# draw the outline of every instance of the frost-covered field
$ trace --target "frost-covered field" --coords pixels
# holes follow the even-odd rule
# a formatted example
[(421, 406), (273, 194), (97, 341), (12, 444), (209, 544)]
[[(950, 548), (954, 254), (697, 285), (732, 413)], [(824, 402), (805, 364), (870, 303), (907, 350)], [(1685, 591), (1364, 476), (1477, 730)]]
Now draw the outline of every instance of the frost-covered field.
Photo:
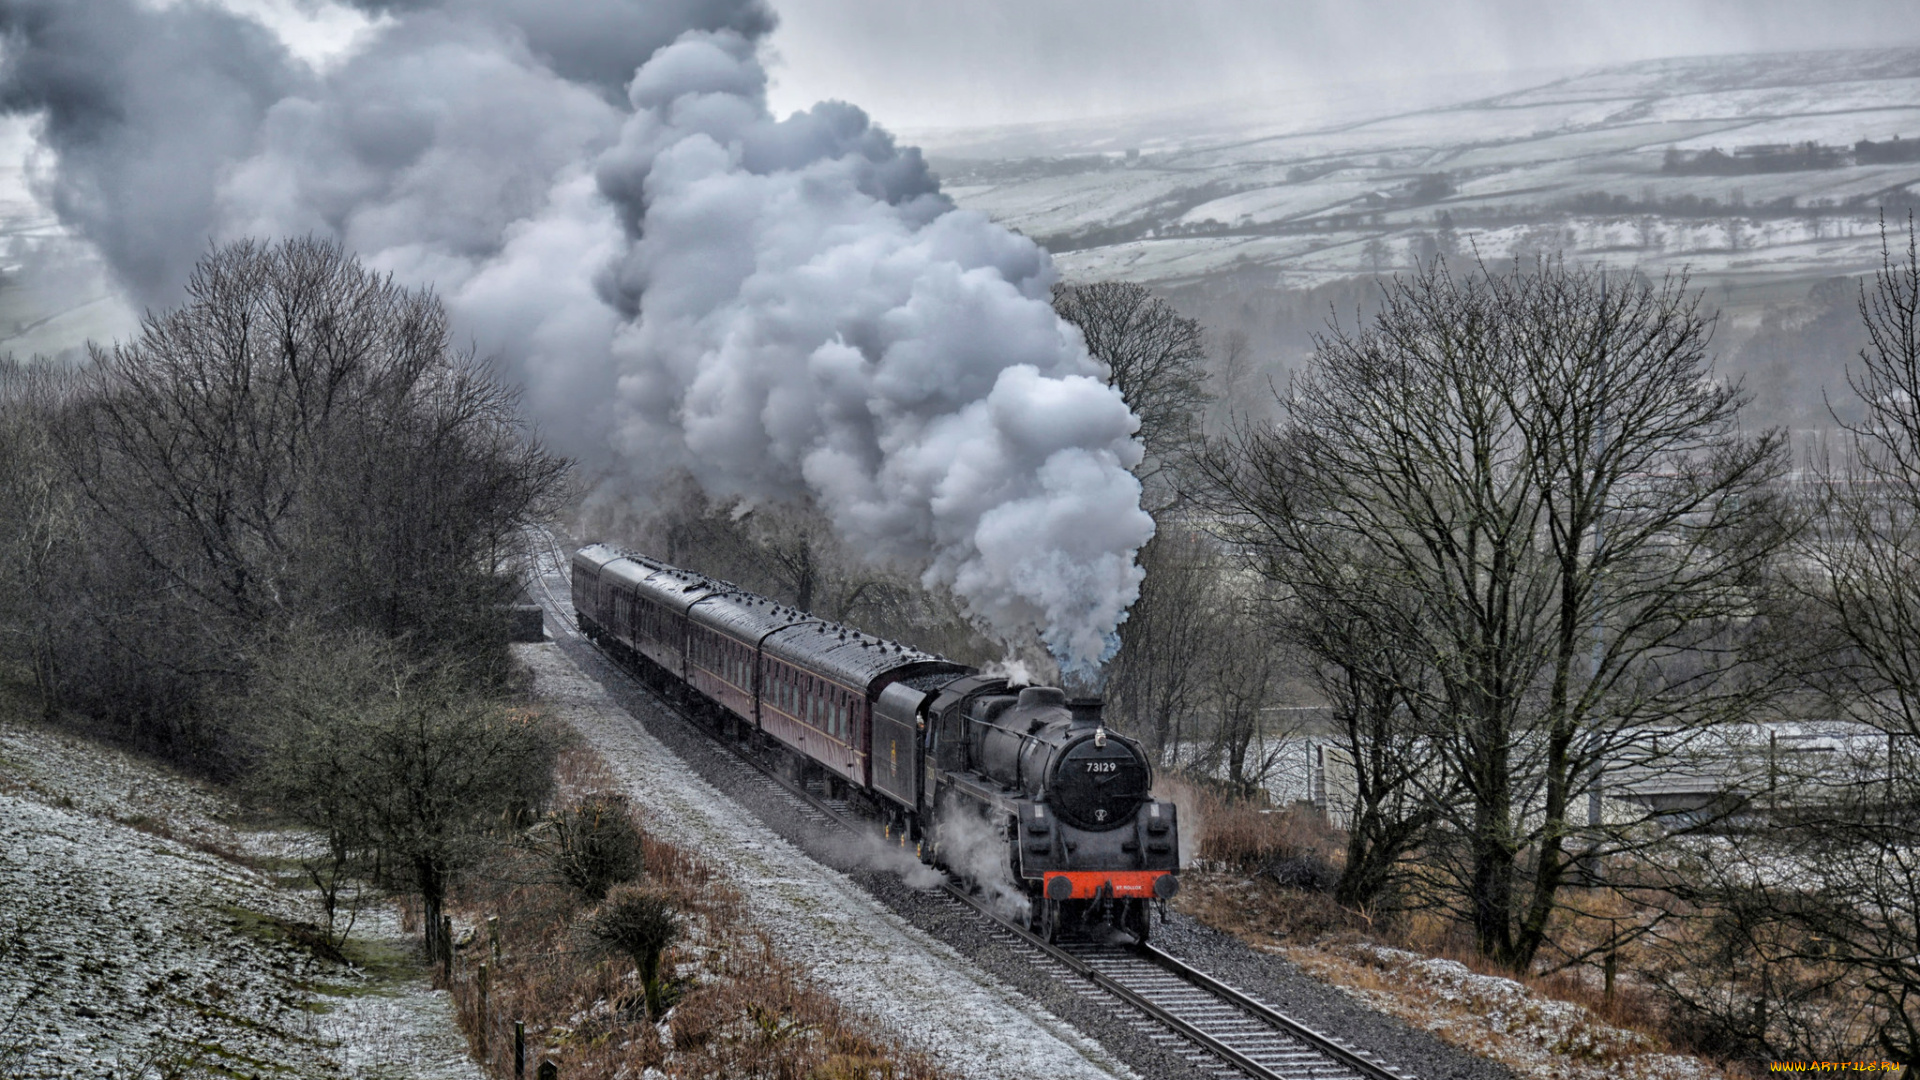
[(159, 771), (138, 759), (35, 727), (0, 722), (0, 1077), (156, 1079), (163, 1076), (408, 1077), (477, 1080), (443, 994), (430, 991), (405, 962), (411, 947), (389, 907), (361, 911), (350, 953), (368, 961), (363, 968), (322, 961), (300, 944), (301, 928), (321, 918), (310, 894), (255, 867), (283, 865), (302, 848), (299, 835), (236, 829), (231, 806), (216, 791)]
[[(1067, 238), (1097, 228), (1126, 227), (1134, 237), (1085, 248), (1062, 238), (1056, 260), (1069, 280), (1114, 277), (1169, 284), (1256, 265), (1295, 285), (1414, 265), (1448, 217), (1458, 223), (1454, 243), (1493, 257), (1541, 250), (1538, 226), (1569, 224), (1565, 251), (1660, 269), (1684, 265), (1715, 279), (1860, 273), (1876, 265), (1877, 244), (1832, 242), (1876, 233), (1880, 206), (1920, 196), (1920, 161), (1728, 175), (1692, 175), (1662, 171), (1668, 148), (1695, 152), (1811, 142), (1849, 150), (1861, 139), (1920, 138), (1920, 49), (1662, 60), (1576, 74), (1488, 96), (1462, 85), (1447, 104), (1409, 110), (1378, 96), (1371, 117), (1335, 109), (1317, 126), (1300, 103), (1276, 102), (1266, 113), (1241, 103), (1210, 118), (1189, 117), (1182, 137), (1161, 117), (1008, 132), (928, 132), (918, 136), (955, 183), (949, 190), (958, 203), (1035, 237)], [(1041, 175), (1007, 159), (1096, 155)], [(1419, 177), (1446, 174), (1450, 195), (1412, 197)], [(1601, 197), (1623, 208), (1597, 216), (1588, 206)]]

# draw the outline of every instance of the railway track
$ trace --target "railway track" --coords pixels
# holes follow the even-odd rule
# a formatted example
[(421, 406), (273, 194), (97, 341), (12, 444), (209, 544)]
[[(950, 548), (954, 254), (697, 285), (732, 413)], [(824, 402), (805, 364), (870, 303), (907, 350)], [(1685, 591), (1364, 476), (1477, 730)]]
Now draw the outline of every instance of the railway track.
[[(1149, 1039), (1205, 1071), (1222, 1076), (1249, 1076), (1261, 1080), (1413, 1080), (1334, 1037), (1312, 1028), (1156, 948), (1106, 936), (1066, 936), (1054, 943), (1030, 932), (1021, 921), (1007, 919), (962, 883), (949, 879), (943, 895), (984, 922), (984, 928), (998, 942), (1061, 983), (1090, 998), (1105, 998), (1132, 1015), (1127, 1018)], [(872, 830), (846, 803), (796, 783), (740, 745), (718, 736), (608, 655), (611, 664), (681, 719), (732, 751), (723, 760), (739, 785), (767, 790), (810, 824), (858, 834)], [(573, 624), (567, 589), (555, 589), (554, 578), (565, 581), (568, 565), (564, 550), (551, 533), (543, 533), (542, 550), (534, 554), (537, 584), (558, 635), (582, 641)]]

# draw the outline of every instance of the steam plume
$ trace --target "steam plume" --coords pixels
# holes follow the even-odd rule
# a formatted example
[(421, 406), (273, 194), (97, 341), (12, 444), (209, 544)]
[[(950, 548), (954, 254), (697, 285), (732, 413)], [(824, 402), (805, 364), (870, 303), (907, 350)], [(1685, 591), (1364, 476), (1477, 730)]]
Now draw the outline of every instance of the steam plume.
[(928, 584), (950, 586), (983, 625), (1009, 638), (1032, 626), (1067, 666), (1091, 665), (1105, 656), (1141, 577), (1132, 557), (1153, 529), (1138, 503), (1136, 421), (1046, 301), (1054, 273), (1045, 252), (976, 215), (954, 210), (915, 150), (900, 148), (856, 107), (831, 101), (779, 121), (768, 113), (758, 47), (774, 20), (759, 0), (454, 0), (358, 4), (381, 19), (352, 53), (321, 69), (297, 60), (262, 26), (201, 0), (155, 8), (130, 0), (0, 0), (0, 107), (36, 114), (52, 166), (39, 176), (40, 193), (70, 228), (96, 245), (137, 301), (168, 305), (208, 239), (323, 233), (407, 282), (435, 285), (482, 347), (500, 354), (528, 387), (528, 403), (550, 439), (590, 460), (608, 455), (636, 481), (686, 467), (715, 495), (779, 500), (810, 493), (848, 540), (877, 557), (925, 565)]

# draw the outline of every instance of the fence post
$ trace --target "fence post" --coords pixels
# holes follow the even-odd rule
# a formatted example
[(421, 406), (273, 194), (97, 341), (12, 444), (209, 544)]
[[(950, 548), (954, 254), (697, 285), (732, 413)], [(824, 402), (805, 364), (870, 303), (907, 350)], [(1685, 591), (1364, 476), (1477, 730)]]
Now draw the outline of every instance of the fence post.
[(487, 1056), (489, 1037), (489, 968), (487, 962), (480, 962), (477, 971), (477, 1022), (481, 1055), (483, 1059)]
[(523, 1021), (516, 1020), (514, 1024), (514, 1075), (517, 1080), (524, 1080), (525, 1070), (525, 1030)]
[(501, 956), (501, 942), (497, 915), (489, 915), (487, 921), (488, 933), (492, 959), (497, 964)]
[(452, 987), (453, 953), (452, 924), (451, 915), (442, 915), (440, 942), (441, 940), (443, 976), (447, 987), (451, 992)]

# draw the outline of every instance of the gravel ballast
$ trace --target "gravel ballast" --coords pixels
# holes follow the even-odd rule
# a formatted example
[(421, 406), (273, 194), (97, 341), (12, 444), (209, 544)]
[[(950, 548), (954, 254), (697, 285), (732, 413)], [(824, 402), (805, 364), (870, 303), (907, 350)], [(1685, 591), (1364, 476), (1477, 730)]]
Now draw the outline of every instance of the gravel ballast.
[(1164, 925), (1155, 927), (1155, 944), (1171, 955), (1260, 1000), (1296, 1020), (1368, 1052), (1404, 1074), (1424, 1080), (1512, 1080), (1512, 1073), (1500, 1064), (1445, 1044), (1433, 1035), (1370, 1008), (1329, 984), (1311, 977), (1286, 959), (1265, 953), (1177, 912)]

